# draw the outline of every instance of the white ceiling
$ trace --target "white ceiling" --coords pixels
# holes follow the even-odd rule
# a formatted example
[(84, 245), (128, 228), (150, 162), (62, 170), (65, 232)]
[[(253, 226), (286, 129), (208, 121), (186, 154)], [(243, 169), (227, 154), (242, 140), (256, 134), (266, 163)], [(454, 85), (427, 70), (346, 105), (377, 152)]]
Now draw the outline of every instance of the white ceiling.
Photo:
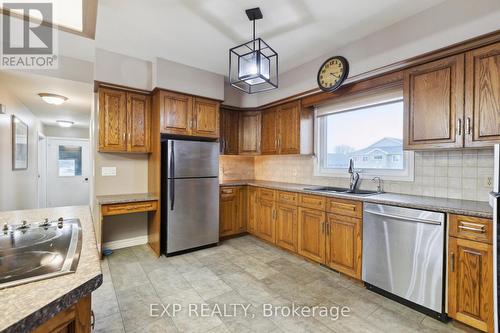
[(445, 0), (357, 0), (353, 1), (337, 0), (237, 0), (151, 0), (146, 2), (131, 0), (99, 0), (96, 40), (96, 47), (147, 60), (160, 57), (217, 73), (227, 75), (228, 67), (228, 49), (251, 39), (251, 25), (243, 10), (259, 6), (265, 18), (257, 22), (257, 34), (279, 53), (281, 73), (320, 56), (331, 54), (339, 47), (377, 31), (440, 3)]
[[(75, 127), (89, 127), (91, 109), (93, 101), (93, 87), (89, 84), (45, 76), (8, 71), (0, 71), (0, 85), (8, 87), (10, 92), (16, 96), (42, 123), (49, 125), (57, 125), (56, 120), (67, 120), (75, 122)], [(45, 103), (37, 94), (41, 92), (59, 94), (69, 98), (66, 102), (58, 106)]]

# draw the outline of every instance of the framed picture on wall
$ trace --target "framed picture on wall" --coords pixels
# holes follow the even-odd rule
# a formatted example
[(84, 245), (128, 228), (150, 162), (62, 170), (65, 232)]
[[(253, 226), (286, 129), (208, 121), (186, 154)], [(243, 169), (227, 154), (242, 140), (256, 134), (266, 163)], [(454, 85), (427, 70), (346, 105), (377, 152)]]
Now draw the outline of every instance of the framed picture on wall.
[(12, 119), (12, 170), (24, 170), (28, 168), (28, 126), (13, 114)]

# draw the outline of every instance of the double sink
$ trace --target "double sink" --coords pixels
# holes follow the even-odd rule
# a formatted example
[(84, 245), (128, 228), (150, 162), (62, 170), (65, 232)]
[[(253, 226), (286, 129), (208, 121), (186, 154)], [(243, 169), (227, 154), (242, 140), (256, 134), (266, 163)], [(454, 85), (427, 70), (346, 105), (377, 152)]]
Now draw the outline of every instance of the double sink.
[(352, 191), (351, 190), (347, 188), (335, 187), (331, 187), (319, 186), (317, 187), (308, 187), (304, 188), (304, 190), (311, 191), (315, 192), (328, 193), (347, 194), (357, 196), (368, 196), (372, 195), (381, 194), (381, 192), (366, 190), (354, 189), (356, 190)]

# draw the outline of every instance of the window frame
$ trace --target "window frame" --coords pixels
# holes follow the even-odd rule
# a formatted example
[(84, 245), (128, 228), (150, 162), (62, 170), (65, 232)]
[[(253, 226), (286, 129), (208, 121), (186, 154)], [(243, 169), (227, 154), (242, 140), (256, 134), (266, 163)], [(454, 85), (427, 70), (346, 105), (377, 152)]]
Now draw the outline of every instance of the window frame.
[[(314, 116), (315, 128), (317, 129), (314, 142), (315, 152), (316, 152), (315, 157), (314, 176), (323, 177), (350, 178), (347, 168), (328, 168), (324, 167), (327, 154), (322, 150), (325, 150), (327, 144), (326, 140), (327, 139), (325, 122), (328, 115), (318, 116), (317, 108), (314, 109)], [(359, 173), (361, 178), (380, 177), (386, 180), (414, 182), (414, 152), (403, 150), (403, 160), (404, 170), (385, 169), (360, 169), (355, 167), (355, 171)], [(402, 101), (402, 98), (398, 99), (392, 100), (390, 102), (384, 101), (364, 106), (353, 107), (339, 111), (332, 112), (331, 114), (338, 113), (350, 112), (366, 108), (398, 101)], [(404, 123), (403, 125), (403, 132), (404, 130)]]

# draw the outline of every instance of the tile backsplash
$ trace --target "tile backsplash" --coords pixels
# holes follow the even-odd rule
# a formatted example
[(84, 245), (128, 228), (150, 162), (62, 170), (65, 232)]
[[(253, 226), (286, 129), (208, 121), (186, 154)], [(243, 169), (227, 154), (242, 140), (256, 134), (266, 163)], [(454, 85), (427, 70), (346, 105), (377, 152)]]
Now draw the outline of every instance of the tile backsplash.
[[(457, 151), (435, 151), (415, 152), (415, 176), (413, 182), (384, 180), (383, 184), (384, 190), (388, 192), (469, 200), (488, 201), (488, 194), (492, 189), (492, 185), (488, 185), (488, 177), (493, 177), (493, 149), (469, 149)], [(222, 172), (221, 179), (252, 179), (319, 185), (339, 186), (348, 187), (349, 178), (314, 176), (314, 158), (309, 156), (259, 156), (253, 157), (253, 170), (243, 170), (252, 167), (248, 157), (244, 157), (245, 161), (238, 161), (239, 157), (223, 156), (221, 160), (221, 169), (226, 169)], [(369, 179), (365, 179), (361, 176), (360, 188), (376, 190), (376, 185)], [(229, 177), (225, 177), (223, 173), (228, 173)], [(243, 176), (238, 178), (239, 173)]]

